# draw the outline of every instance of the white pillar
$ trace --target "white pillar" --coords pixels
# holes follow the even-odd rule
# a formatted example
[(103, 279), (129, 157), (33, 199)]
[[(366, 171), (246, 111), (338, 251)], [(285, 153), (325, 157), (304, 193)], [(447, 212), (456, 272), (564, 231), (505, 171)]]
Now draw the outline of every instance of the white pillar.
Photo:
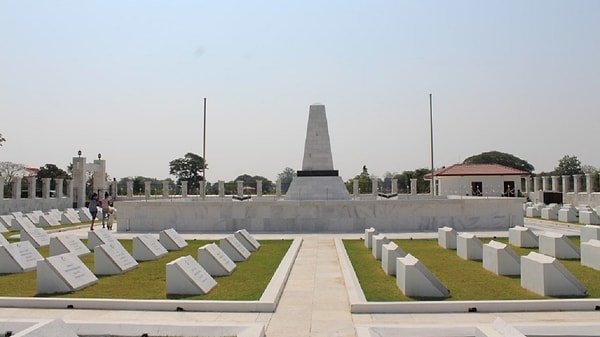
[(98, 193), (98, 194), (101, 199), (106, 191), (106, 161), (101, 159), (97, 159), (99, 160), (94, 160), (93, 164), (95, 169), (93, 176), (93, 191)]
[(548, 176), (543, 176), (542, 179), (542, 187), (543, 191), (550, 191), (550, 185), (549, 187), (550, 181), (550, 177)]
[(63, 197), (63, 183), (64, 179), (60, 178), (55, 178), (55, 182), (56, 196), (54, 196), (58, 199), (62, 199)]
[(36, 190), (36, 177), (27, 177), (28, 185), (28, 197), (29, 199), (33, 199), (35, 198)]
[(357, 179), (353, 179), (353, 191), (354, 197), (359, 197), (360, 193), (359, 186), (359, 180)]
[(529, 176), (525, 178), (525, 184), (526, 184), (525, 188), (526, 192), (526, 195), (529, 195), (530, 192), (532, 192), (532, 178), (533, 177)]
[(167, 180), (163, 180), (162, 183), (162, 189), (163, 193), (162, 194), (163, 198), (168, 198), (169, 196), (169, 182)]
[(111, 191), (113, 199), (117, 197), (118, 193), (118, 184), (116, 180), (117, 179), (113, 179), (112, 183), (111, 184)]
[(127, 183), (127, 197), (129, 198), (133, 197), (133, 182), (132, 180), (128, 180)]
[(22, 178), (20, 177), (14, 177), (12, 183), (12, 198), (15, 199), (21, 199), (21, 190)]
[(592, 174), (586, 174), (586, 190), (588, 194), (589, 194), (593, 193), (594, 177)]
[(223, 198), (225, 193), (224, 182), (223, 180), (219, 180), (218, 183), (218, 189), (219, 197)]
[[(66, 190), (67, 198), (70, 198), (72, 202), (77, 201), (74, 199), (73, 190), (73, 180), (71, 179), (67, 179), (66, 182)], [(82, 207), (84, 206), (79, 206)]]
[(540, 190), (540, 178), (541, 177), (537, 176), (535, 177), (534, 178), (534, 192), (536, 192)]
[(257, 197), (262, 197), (262, 180), (256, 180), (256, 193)]
[(574, 183), (574, 192), (576, 196), (580, 191), (581, 175), (579, 174), (575, 174), (577, 175), (573, 175)]
[(151, 194), (151, 181), (145, 181), (145, 196), (146, 198), (150, 198)]
[(200, 195), (203, 200), (206, 196), (206, 181), (203, 180), (199, 182), (200, 194)]
[(562, 185), (563, 183), (562, 189), (563, 199), (563, 203), (566, 203), (567, 195), (569, 188), (569, 176), (565, 175), (563, 175), (562, 178)]
[[(84, 207), (86, 199), (86, 157), (73, 157), (72, 174), (73, 179), (72, 184), (71, 197), (74, 203), (76, 203), (78, 207)], [(66, 190), (69, 191), (69, 189)]]
[(377, 196), (378, 192), (378, 182), (376, 178), (372, 179), (372, 194), (375, 196)]
[(417, 179), (415, 178), (411, 178), (410, 181), (410, 192), (412, 195), (416, 195), (417, 193)]
[(398, 179), (392, 179), (391, 181), (392, 185), (391, 188), (391, 192), (392, 194), (397, 193), (397, 191)]
[(236, 181), (237, 185), (237, 193), (239, 197), (243, 196), (243, 181)]
[(555, 192), (559, 192), (559, 176), (553, 176), (551, 177), (552, 181), (552, 191)]
[(276, 199), (279, 199), (281, 196), (281, 179), (278, 178), (276, 181)]
[(50, 186), (51, 178), (42, 178), (42, 198), (45, 199), (49, 199), (50, 195)]
[(188, 196), (188, 192), (187, 190), (188, 186), (188, 181), (184, 180), (182, 181), (181, 182), (181, 194), (183, 198), (186, 198)]
[(0, 200), (4, 199), (4, 187), (5, 179), (4, 177), (0, 175)]

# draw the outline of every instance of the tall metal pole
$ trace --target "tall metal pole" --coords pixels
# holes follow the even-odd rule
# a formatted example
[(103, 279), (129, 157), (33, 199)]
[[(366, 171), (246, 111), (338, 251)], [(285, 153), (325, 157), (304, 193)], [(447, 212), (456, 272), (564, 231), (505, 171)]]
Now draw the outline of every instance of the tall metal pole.
[(432, 176), (431, 185), (431, 192), (432, 196), (435, 196), (435, 183), (434, 162), (434, 157), (433, 136), (433, 132), (432, 111), (432, 95), (430, 92), (429, 97), (429, 101), (430, 123), (430, 145), (431, 167), (431, 172)]
[[(203, 133), (203, 153), (202, 158), (203, 156), (203, 169), (202, 174), (204, 183), (206, 189), (206, 173), (205, 175), (206, 169), (206, 119), (206, 104), (207, 100), (205, 96), (204, 101), (204, 108)], [(204, 191), (203, 196), (205, 192), (206, 191)]]

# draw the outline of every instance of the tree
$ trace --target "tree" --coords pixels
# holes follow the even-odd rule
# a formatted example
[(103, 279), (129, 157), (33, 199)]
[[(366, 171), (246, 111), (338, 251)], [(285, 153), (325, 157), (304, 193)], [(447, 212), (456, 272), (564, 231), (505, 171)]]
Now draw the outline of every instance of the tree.
[(256, 180), (262, 180), (262, 189), (265, 194), (269, 193), (273, 191), (273, 182), (266, 178), (261, 176), (251, 176), (247, 174), (243, 175), (239, 176), (232, 182), (236, 185), (233, 190), (235, 195), (237, 192), (237, 181), (243, 181), (244, 187), (247, 188), (256, 189), (257, 185)]
[(37, 181), (36, 185), (42, 187), (42, 178), (53, 178), (50, 184), (50, 189), (52, 190), (56, 189), (56, 183), (54, 179), (67, 179), (71, 176), (65, 171), (61, 169), (54, 164), (45, 164), (45, 166), (39, 168), (37, 175)]
[(353, 180), (358, 179), (359, 189), (360, 193), (372, 193), (372, 181), (371, 183), (372, 178), (369, 174), (366, 165), (363, 165), (362, 170), (360, 174), (351, 179), (346, 182), (346, 187), (351, 194), (353, 191)]
[(513, 168), (520, 170), (525, 171), (531, 174), (534, 170), (534, 166), (526, 161), (515, 156), (510, 154), (497, 151), (489, 151), (491, 152), (486, 152), (466, 158), (463, 162), (463, 164), (497, 164)]
[[(25, 167), (23, 164), (19, 164), (10, 162), (0, 162), (0, 175), (5, 178), (4, 185), (7, 186), (11, 186), (15, 177), (23, 177), (25, 171)], [(5, 193), (6, 191), (5, 197), (11, 197), (12, 192), (10, 188), (5, 188)]]
[(183, 158), (179, 158), (174, 160), (169, 163), (170, 168), (169, 173), (176, 176), (178, 184), (183, 180), (188, 180), (188, 193), (199, 187), (200, 183), (203, 179), (202, 174), (207, 167), (202, 157), (191, 152), (186, 154)]
[(582, 169), (581, 163), (576, 156), (565, 155), (562, 159), (559, 160), (558, 165), (554, 170), (554, 174), (560, 176), (564, 175), (568, 175), (583, 174), (584, 173)]
[(296, 175), (296, 171), (289, 167), (286, 167), (282, 172), (278, 174), (278, 178), (281, 182), (282, 193), (286, 193), (293, 179)]
[(0, 132), (0, 146), (2, 146), (2, 143), (6, 141), (6, 140), (2, 135)]

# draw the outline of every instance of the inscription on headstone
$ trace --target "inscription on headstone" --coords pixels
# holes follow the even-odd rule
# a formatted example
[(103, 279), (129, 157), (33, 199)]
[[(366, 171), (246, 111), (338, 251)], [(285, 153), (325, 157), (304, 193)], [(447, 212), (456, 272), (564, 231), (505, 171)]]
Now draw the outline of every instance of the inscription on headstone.
[(98, 229), (88, 232), (88, 247), (91, 251), (95, 247), (104, 244), (117, 242), (117, 240), (108, 230), (98, 228)]
[(235, 262), (247, 261), (251, 253), (236, 239), (234, 235), (230, 235), (220, 240), (220, 248)]
[(0, 246), (0, 273), (4, 274), (11, 273), (20, 273), (35, 270), (38, 261), (43, 259), (42, 255), (37, 251), (29, 241), (25, 241), (10, 244), (5, 246)]
[(168, 252), (152, 234), (141, 234), (133, 238), (133, 256), (136, 261), (146, 261), (155, 260), (168, 254)]
[(92, 285), (96, 283), (98, 279), (75, 254), (71, 253), (59, 254), (37, 262), (37, 294), (65, 293), (81, 289)]
[(237, 267), (234, 261), (218, 246), (214, 243), (203, 245), (198, 250), (198, 263), (212, 276), (223, 276), (230, 275)]
[(124, 273), (137, 267), (138, 264), (125, 248), (117, 241), (104, 244), (95, 247), (94, 252), (95, 274), (98, 275), (111, 275)]
[(47, 247), (50, 242), (50, 237), (44, 229), (35, 227), (33, 228), (26, 228), (20, 231), (20, 241), (27, 241), (31, 242), (34, 247), (38, 248), (43, 247)]
[(178, 233), (172, 228), (161, 231), (159, 234), (159, 240), (162, 245), (169, 251), (179, 250), (185, 248), (188, 244), (179, 233)]
[(84, 245), (82, 241), (72, 234), (62, 234), (55, 237), (50, 237), (50, 247), (49, 251), (50, 256), (58, 255), (66, 253), (73, 253), (78, 256), (84, 256), (92, 252)]

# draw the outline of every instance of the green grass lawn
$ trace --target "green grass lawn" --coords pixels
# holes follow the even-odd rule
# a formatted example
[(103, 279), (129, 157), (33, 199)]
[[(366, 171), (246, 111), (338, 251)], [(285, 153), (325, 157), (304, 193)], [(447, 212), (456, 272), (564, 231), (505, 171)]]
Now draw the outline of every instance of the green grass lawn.
[[(437, 244), (437, 238), (428, 240), (393, 240), (403, 250), (419, 259), (450, 291), (451, 297), (443, 300), (500, 300), (523, 299), (539, 299), (548, 298), (536, 294), (525, 289), (520, 286), (520, 278), (513, 276), (499, 276), (483, 268), (481, 261), (466, 261), (457, 256), (456, 251), (444, 249)], [(364, 293), (368, 301), (401, 301), (424, 300), (441, 300), (437, 298), (410, 298), (404, 295), (397, 286), (395, 276), (386, 275), (381, 267), (381, 262), (374, 259), (370, 250), (366, 248), (363, 240), (344, 240), (344, 244)], [(579, 260), (575, 261), (561, 260), (560, 262), (582, 283), (588, 288), (588, 297), (600, 297), (600, 272), (581, 265)], [(526, 255), (536, 249), (527, 249), (511, 246), (518, 255)], [(571, 239), (579, 246), (579, 237)], [(496, 241), (507, 243), (508, 239), (497, 239)], [(482, 239), (482, 243), (487, 243), (490, 239)]]
[[(81, 298), (114, 298), (137, 299), (160, 299), (173, 298), (207, 300), (255, 300), (259, 299), (291, 244), (292, 240), (285, 240), (261, 241), (261, 246), (259, 250), (252, 253), (248, 261), (236, 262), (237, 268), (230, 276), (216, 277), (218, 285), (207, 295), (166, 297), (166, 263), (182, 256), (190, 255), (196, 259), (198, 248), (213, 241), (192, 240), (188, 242), (188, 246), (180, 251), (173, 251), (164, 257), (154, 261), (139, 262), (138, 268), (123, 274), (106, 276), (100, 276), (97, 284), (72, 293), (50, 296)], [(0, 275), (0, 296), (19, 297), (29, 297), (36, 296), (36, 271), (25, 273)], [(81, 258), (90, 270), (94, 272), (94, 258), (93, 253)], [(132, 250), (132, 240), (119, 240), (131, 254)], [(46, 258), (49, 254), (49, 248), (45, 247), (37, 250)]]

